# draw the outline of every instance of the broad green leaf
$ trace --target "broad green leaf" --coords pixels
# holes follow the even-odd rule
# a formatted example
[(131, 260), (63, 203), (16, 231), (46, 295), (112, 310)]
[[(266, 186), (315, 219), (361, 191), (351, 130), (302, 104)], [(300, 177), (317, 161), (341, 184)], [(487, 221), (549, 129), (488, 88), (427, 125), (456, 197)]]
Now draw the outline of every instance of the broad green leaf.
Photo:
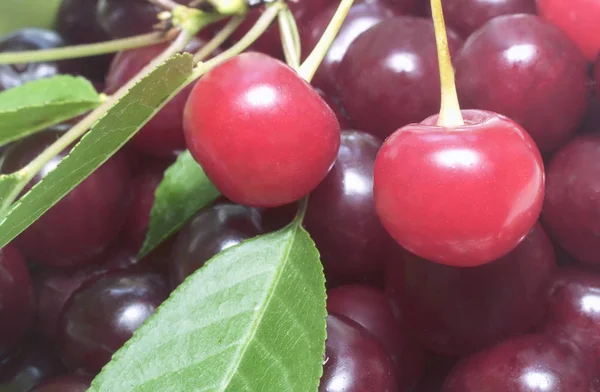
[(180, 392), (233, 392), (250, 391), (273, 392), (316, 392), (322, 370), (326, 332), (325, 288), (323, 272), (318, 253), (307, 232), (294, 224), (283, 230), (253, 239), (226, 250), (216, 256), (182, 283), (156, 312), (113, 357), (93, 382), (88, 392), (155, 392), (159, 391)]
[(56, 13), (62, 0), (0, 0), (0, 36), (20, 28), (28, 27), (51, 28), (55, 25)]
[[(80, 141), (60, 163), (14, 205), (0, 223), (0, 248), (4, 246), (19, 234), (103, 163), (132, 137), (184, 83), (192, 71), (193, 65), (192, 56), (188, 54), (174, 56), (158, 67), (149, 75), (132, 88), (127, 95), (112, 107)], [(0, 178), (0, 190), (3, 182)]]
[(157, 246), (180, 228), (193, 214), (219, 197), (220, 193), (209, 180), (201, 167), (193, 158), (187, 149), (178, 158), (176, 162), (165, 171), (165, 176), (155, 192), (155, 199), (150, 216), (149, 226), (145, 241), (139, 254), (140, 260)]
[(0, 93), (0, 146), (74, 117), (98, 106), (101, 102), (98, 94), (90, 82), (83, 78), (66, 75), (60, 75), (27, 83), (21, 86), (4, 91)]

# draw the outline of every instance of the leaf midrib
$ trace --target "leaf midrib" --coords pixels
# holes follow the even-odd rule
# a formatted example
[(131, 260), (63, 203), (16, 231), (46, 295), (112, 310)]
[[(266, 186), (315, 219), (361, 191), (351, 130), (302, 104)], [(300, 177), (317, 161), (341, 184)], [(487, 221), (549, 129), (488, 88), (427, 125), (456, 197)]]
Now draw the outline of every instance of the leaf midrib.
[(235, 364), (227, 375), (225, 381), (222, 385), (220, 391), (226, 391), (236, 373), (239, 368), (249, 346), (256, 334), (258, 327), (264, 316), (265, 310), (270, 303), (273, 297), (273, 293), (279, 282), (284, 269), (288, 261), (292, 246), (294, 244), (296, 235), (299, 225), (294, 222), (290, 234), (292, 238), (285, 250), (284, 256), (284, 260), (280, 267), (276, 271), (273, 283), (269, 288), (265, 296), (266, 300), (263, 301), (263, 305), (259, 307), (258, 317), (253, 321), (245, 342), (239, 349)]

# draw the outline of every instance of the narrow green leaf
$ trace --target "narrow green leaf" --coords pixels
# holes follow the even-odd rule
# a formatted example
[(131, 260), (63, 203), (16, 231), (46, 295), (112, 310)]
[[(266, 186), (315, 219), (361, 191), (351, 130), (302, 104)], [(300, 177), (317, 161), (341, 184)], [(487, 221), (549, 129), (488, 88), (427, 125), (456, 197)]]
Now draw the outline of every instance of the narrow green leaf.
[(325, 339), (325, 283), (318, 252), (307, 232), (294, 224), (280, 231), (253, 239), (223, 251), (187, 279), (156, 312), (113, 357), (111, 361), (96, 378), (88, 392), (154, 392), (158, 391), (181, 392), (253, 391), (270, 392), (312, 392), (317, 390), (322, 371)]
[(132, 88), (127, 95), (112, 107), (81, 140), (60, 163), (14, 205), (0, 224), (0, 248), (4, 246), (19, 234), (109, 158), (135, 134), (171, 96), (173, 96), (191, 73), (193, 66), (192, 56), (188, 54), (174, 56), (158, 67), (149, 75)]
[(24, 181), (24, 176), (19, 172), (9, 174), (4, 174), (0, 175), (0, 217), (4, 214), (20, 190), (21, 186)]
[(193, 214), (219, 197), (220, 193), (209, 180), (202, 168), (193, 158), (187, 149), (178, 158), (165, 172), (165, 176), (155, 192), (155, 199), (150, 216), (149, 226), (145, 241), (138, 255), (140, 260), (181, 227)]
[(4, 91), (0, 93), (0, 146), (74, 117), (96, 107), (100, 104), (100, 97), (90, 82), (83, 78), (66, 75), (60, 75), (51, 78), (47, 78), (27, 83), (21, 86)]

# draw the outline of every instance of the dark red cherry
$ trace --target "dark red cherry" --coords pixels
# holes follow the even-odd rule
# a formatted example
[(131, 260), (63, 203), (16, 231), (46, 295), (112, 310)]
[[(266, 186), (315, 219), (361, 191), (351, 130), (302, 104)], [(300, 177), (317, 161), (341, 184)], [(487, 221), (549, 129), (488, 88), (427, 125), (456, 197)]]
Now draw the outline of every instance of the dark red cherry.
[(596, 98), (600, 100), (600, 52), (599, 52), (594, 68), (594, 75), (596, 91)]
[[(0, 39), (0, 52), (12, 52), (37, 50), (58, 48), (64, 46), (64, 42), (58, 33), (48, 30), (29, 28), (16, 31)], [(41, 62), (21, 64), (0, 65), (0, 91), (16, 87), (29, 82), (44, 78), (55, 76), (60, 72), (59, 67), (59, 62)]]
[(344, 317), (329, 314), (327, 318), (327, 335), (323, 373), (318, 392), (364, 392), (368, 391), (387, 392), (394, 392), (398, 390), (396, 379), (394, 364), (379, 341), (358, 324)]
[(544, 302), (552, 275), (556, 267), (553, 246), (540, 225), (536, 225), (522, 243), (505, 257), (479, 267), (457, 268), (430, 262), (407, 252), (401, 257), (389, 260), (386, 270), (386, 291), (398, 318), (412, 333), (419, 337), (425, 347), (437, 353), (453, 356), (471, 353), (496, 343), (507, 337), (527, 331), (540, 319), (544, 310)]
[(437, 115), (427, 119), (420, 124), (412, 124), (401, 128), (386, 140), (378, 155), (375, 165), (374, 191), (377, 213), (384, 226), (399, 244), (411, 252), (434, 262), (461, 267), (481, 265), (503, 256), (516, 247), (537, 221), (542, 205), (544, 190), (544, 171), (542, 159), (533, 141), (522, 128), (508, 118), (487, 111), (463, 110), (464, 125), (450, 129), (436, 125)]
[(319, 250), (328, 280), (335, 280), (341, 283), (358, 282), (365, 275), (382, 272), (385, 257), (393, 243), (377, 217), (373, 197), (373, 169), (376, 157), (382, 142), (372, 135), (358, 131), (342, 131), (341, 136), (341, 143), (336, 162), (324, 181), (311, 193), (304, 223)]
[(208, 176), (225, 197), (236, 203), (257, 207), (276, 207), (298, 200), (308, 194), (324, 179), (336, 158), (340, 142), (340, 128), (334, 113), (313, 88), (284, 63), (260, 53), (243, 53), (215, 67), (197, 82), (186, 105), (184, 116), (185, 134), (188, 148), (196, 160), (202, 165)]
[[(312, 84), (322, 89), (328, 94), (333, 96), (337, 96), (336, 81), (337, 70), (351, 43), (362, 33), (383, 20), (387, 19), (400, 14), (393, 11), (393, 9), (384, 5), (379, 1), (356, 2), (350, 9), (347, 16), (330, 48), (312, 80)], [(337, 4), (333, 4), (321, 12), (300, 30), (302, 37), (302, 52), (305, 57), (312, 51), (325, 30), (337, 9)]]
[(600, 137), (595, 133), (581, 134), (559, 150), (553, 157), (547, 169), (547, 178), (546, 193), (542, 215), (542, 220), (549, 232), (561, 246), (575, 257), (578, 261), (594, 264), (600, 264), (600, 198), (598, 198), (598, 188), (600, 184)]
[(170, 266), (170, 277), (172, 286), (176, 287), (195, 271), (201, 267), (211, 258), (218, 253), (230, 247), (237, 245), (243, 241), (256, 236), (263, 232), (260, 212), (255, 209), (242, 206), (231, 203), (218, 203), (200, 210), (181, 230), (174, 245)]
[(539, 13), (541, 16), (560, 28), (576, 43), (589, 61), (593, 61), (600, 50), (600, 24), (597, 23), (600, 18), (600, 3), (596, 1), (582, 0), (536, 0)]
[[(123, 225), (131, 200), (129, 185), (130, 176), (126, 160), (121, 153), (112, 157), (15, 239), (15, 243), (27, 259), (40, 264), (58, 266), (71, 266), (85, 263), (89, 258), (101, 253), (117, 236)], [(10, 173), (21, 169), (61, 135), (61, 132), (47, 131), (32, 136), (11, 147), (5, 154), (0, 169), (1, 173)], [(45, 165), (28, 186), (26, 190), (38, 182), (58, 164), (68, 151), (64, 151)]]
[[(185, 140), (183, 132), (183, 113), (184, 107), (193, 86), (191, 85), (182, 90), (171, 100), (135, 135), (131, 141), (132, 146), (141, 152), (163, 158), (172, 157), (175, 153), (185, 149)], [(112, 94), (132, 78), (167, 47), (168, 43), (151, 46), (121, 52), (117, 55), (111, 65), (106, 81), (106, 92)], [(203, 46), (205, 42), (196, 37), (186, 48), (187, 52), (193, 53)]]
[[(410, 17), (398, 17), (386, 20), (369, 29), (353, 41), (339, 66), (339, 71), (336, 79), (341, 101), (356, 127), (384, 139), (397, 129), (410, 123), (418, 122), (438, 112), (440, 107), (440, 87), (436, 47), (432, 22), (424, 18)], [(452, 54), (460, 48), (461, 42), (456, 34), (448, 30), (448, 41)]]
[(31, 340), (24, 346), (17, 353), (6, 362), (0, 362), (0, 390), (3, 392), (28, 392), (44, 381), (65, 373), (66, 369), (63, 363), (52, 348), (46, 344), (36, 340)]
[(92, 379), (91, 377), (82, 375), (70, 375), (66, 376), (60, 376), (46, 381), (31, 391), (33, 392), (86, 392), (90, 386)]
[(496, 18), (467, 40), (455, 60), (456, 80), (459, 97), (463, 107), (493, 111), (507, 116), (521, 125), (533, 138), (542, 152), (552, 151), (565, 142), (575, 132), (585, 116), (588, 98), (588, 69), (587, 62), (574, 43), (561, 30), (536, 15), (510, 15)]
[(316, 87), (316, 90), (324, 101), (325, 101), (335, 114), (338, 121), (341, 129), (352, 129), (352, 122), (344, 108), (342, 106), (338, 99), (331, 96), (326, 93), (322, 90)]
[(466, 38), (490, 20), (499, 16), (514, 14), (536, 14), (536, 9), (535, 0), (445, 0), (442, 2), (445, 20), (451, 28)]
[(4, 358), (10, 350), (22, 342), (30, 328), (34, 319), (35, 305), (34, 294), (27, 264), (17, 249), (13, 245), (9, 244), (0, 250), (0, 361)]
[(596, 305), (600, 302), (600, 274), (597, 270), (576, 266), (571, 266), (562, 269), (554, 276), (548, 298), (548, 310), (541, 330), (562, 335), (576, 343), (584, 350), (590, 350), (596, 360), (600, 362), (600, 307)]
[(445, 379), (458, 361), (458, 359), (453, 357), (446, 357), (433, 354), (429, 354), (426, 359), (425, 366), (425, 371), (420, 381), (415, 390), (415, 392), (440, 392)]
[(560, 391), (577, 392), (588, 392), (592, 390), (592, 383), (594, 370), (588, 358), (577, 346), (565, 341), (558, 340), (550, 335), (528, 335), (505, 341), (494, 347), (476, 354), (464, 360), (455, 367), (445, 382), (441, 392), (556, 392)]
[(82, 367), (91, 372), (98, 372), (110, 359), (113, 353), (119, 349), (133, 334), (136, 329), (144, 322), (167, 297), (169, 293), (168, 284), (161, 275), (151, 272), (117, 271), (102, 276), (80, 287), (71, 297), (65, 306), (59, 321), (59, 344), (61, 352), (66, 361), (74, 368)]
[(419, 14), (422, 4), (427, 2), (419, 0), (383, 0), (384, 3), (398, 12), (405, 14), (412, 14), (416, 15)]
[(413, 388), (422, 374), (424, 357), (423, 352), (407, 334), (394, 318), (390, 305), (384, 293), (381, 289), (363, 285), (344, 285), (328, 291), (327, 296), (327, 309), (329, 313), (344, 316), (359, 324), (375, 337), (385, 348), (395, 364), (398, 388), (403, 391)]

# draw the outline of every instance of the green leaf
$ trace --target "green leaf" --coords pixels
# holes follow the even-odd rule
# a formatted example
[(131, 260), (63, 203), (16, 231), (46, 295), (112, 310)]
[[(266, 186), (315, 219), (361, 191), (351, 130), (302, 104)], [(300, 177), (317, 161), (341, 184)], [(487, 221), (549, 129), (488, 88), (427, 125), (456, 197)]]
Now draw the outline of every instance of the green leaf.
[(155, 192), (155, 199), (150, 216), (149, 226), (146, 238), (138, 256), (140, 260), (181, 227), (193, 214), (219, 197), (220, 193), (209, 180), (202, 168), (186, 149), (178, 158), (176, 162), (165, 171), (165, 176)]
[(4, 174), (0, 175), (0, 217), (4, 214), (23, 186), (26, 185), (24, 177), (21, 172), (17, 172), (10, 174)]
[(99, 95), (89, 81), (83, 78), (66, 75), (62, 75), (30, 82), (18, 87), (7, 90), (0, 93), (0, 145), (16, 140), (53, 125), (77, 116), (96, 107), (101, 103)]
[(254, 391), (269, 392), (308, 392), (317, 391), (322, 369), (326, 331), (325, 289), (323, 272), (318, 253), (307, 232), (293, 223), (283, 230), (253, 239), (223, 251), (184, 281), (121, 349), (114, 355), (112, 360), (94, 380), (88, 392), (155, 392), (159, 391), (180, 392)]
[(20, 28), (28, 27), (51, 28), (55, 25), (56, 13), (62, 0), (0, 0), (0, 36)]
[[(4, 246), (18, 235), (109, 158), (135, 134), (178, 90), (184, 83), (192, 71), (193, 65), (192, 56), (188, 54), (174, 56), (158, 67), (149, 75), (133, 87), (126, 96), (113, 106), (80, 141), (60, 163), (15, 204), (0, 223), (0, 248)], [(3, 179), (0, 179), (0, 190), (3, 185)]]

